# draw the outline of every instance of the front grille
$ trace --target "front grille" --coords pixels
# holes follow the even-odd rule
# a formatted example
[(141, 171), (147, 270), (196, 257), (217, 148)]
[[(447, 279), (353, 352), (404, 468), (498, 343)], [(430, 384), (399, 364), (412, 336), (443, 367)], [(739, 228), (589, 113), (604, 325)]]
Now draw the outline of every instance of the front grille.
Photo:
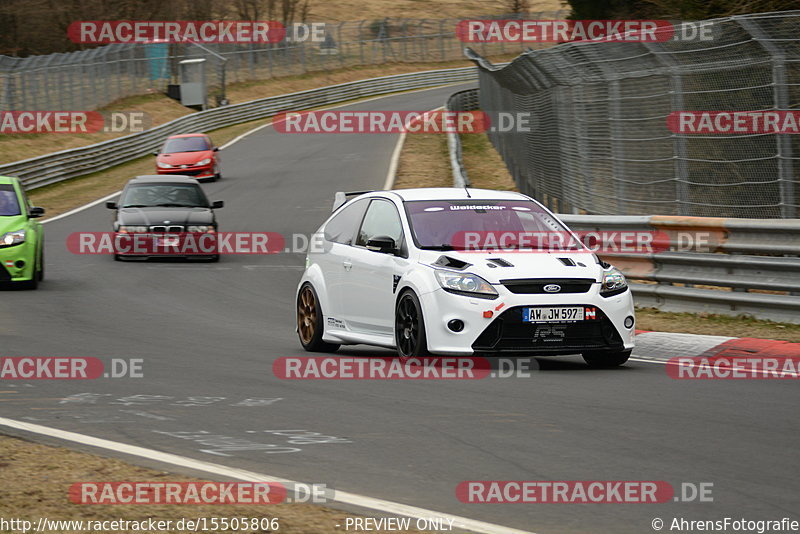
[(208, 169), (179, 169), (180, 174), (190, 176), (196, 176), (202, 174), (206, 174), (210, 172)]
[[(547, 294), (570, 293), (584, 293), (588, 292), (595, 281), (592, 279), (506, 279), (500, 281), (509, 291), (515, 294)], [(556, 285), (560, 287), (559, 291), (545, 291), (543, 288), (549, 285)]]
[(10, 274), (7, 270), (4, 265), (0, 264), (0, 282), (10, 282), (12, 279)]
[(622, 339), (608, 317), (596, 306), (585, 306), (596, 309), (596, 319), (592, 319), (569, 323), (565, 322), (555, 323), (536, 323), (522, 322), (523, 309), (531, 306), (520, 306), (511, 308), (503, 313), (485, 329), (471, 347), (477, 352), (511, 352), (533, 354), (572, 354), (595, 350), (622, 350), (624, 346)]
[(179, 233), (184, 231), (184, 226), (180, 225), (173, 225), (169, 226), (163, 225), (158, 225), (156, 226), (151, 226), (149, 230), (153, 233)]

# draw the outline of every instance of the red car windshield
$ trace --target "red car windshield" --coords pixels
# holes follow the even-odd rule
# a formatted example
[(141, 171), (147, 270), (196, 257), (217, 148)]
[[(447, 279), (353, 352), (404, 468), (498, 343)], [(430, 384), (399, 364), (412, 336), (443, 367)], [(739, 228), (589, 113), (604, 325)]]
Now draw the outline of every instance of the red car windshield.
[(183, 138), (172, 138), (167, 140), (161, 153), (171, 153), (194, 152), (205, 151), (212, 150), (206, 138), (202, 137), (187, 137)]
[(436, 201), (410, 201), (405, 204), (415, 242), (419, 248), (437, 250), (457, 250), (469, 248), (513, 248), (525, 249), (553, 248), (554, 240), (558, 239), (558, 248), (562, 250), (579, 250), (584, 248), (570, 239), (570, 232), (539, 205), (530, 201), (518, 200), (440, 200)]

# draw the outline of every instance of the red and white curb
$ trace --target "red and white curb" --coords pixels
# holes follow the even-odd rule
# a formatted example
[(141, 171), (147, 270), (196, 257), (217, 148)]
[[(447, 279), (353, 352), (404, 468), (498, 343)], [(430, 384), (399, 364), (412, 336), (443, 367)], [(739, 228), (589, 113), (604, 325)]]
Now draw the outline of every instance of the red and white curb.
[(662, 361), (678, 357), (745, 357), (749, 356), (766, 357), (800, 357), (800, 343), (766, 339), (748, 338), (739, 338), (720, 336), (644, 331), (637, 331), (636, 340), (636, 346), (632, 354), (634, 358)]

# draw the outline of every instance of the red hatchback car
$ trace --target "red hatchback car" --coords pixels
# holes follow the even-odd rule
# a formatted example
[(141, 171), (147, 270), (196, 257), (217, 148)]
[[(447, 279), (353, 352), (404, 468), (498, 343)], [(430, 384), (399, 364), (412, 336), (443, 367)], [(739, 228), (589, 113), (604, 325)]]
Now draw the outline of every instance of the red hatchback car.
[(221, 178), (219, 150), (207, 135), (198, 133), (199, 134), (189, 134), (175, 135), (168, 138), (160, 151), (156, 152), (156, 160), (157, 174), (164, 175), (174, 174), (194, 177), (199, 180), (208, 179), (215, 181)]

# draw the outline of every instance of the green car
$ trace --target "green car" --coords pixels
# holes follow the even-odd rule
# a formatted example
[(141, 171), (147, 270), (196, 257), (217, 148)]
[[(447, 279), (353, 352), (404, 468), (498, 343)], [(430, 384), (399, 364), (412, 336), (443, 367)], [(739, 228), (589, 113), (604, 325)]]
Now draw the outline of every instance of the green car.
[(31, 206), (22, 186), (17, 178), (0, 176), (0, 284), (7, 285), (8, 281), (14, 286), (35, 289), (44, 276), (44, 237), (41, 223), (35, 220), (44, 214), (44, 209)]

